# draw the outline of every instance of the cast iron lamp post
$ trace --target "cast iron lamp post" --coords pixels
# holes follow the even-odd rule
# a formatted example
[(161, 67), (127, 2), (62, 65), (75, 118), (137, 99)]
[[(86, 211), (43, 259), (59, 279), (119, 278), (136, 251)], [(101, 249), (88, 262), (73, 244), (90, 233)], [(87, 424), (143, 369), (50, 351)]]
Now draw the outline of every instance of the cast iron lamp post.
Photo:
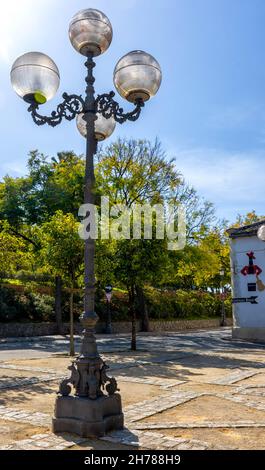
[[(84, 187), (84, 203), (93, 205), (95, 200), (94, 191), (95, 180), (94, 171), (94, 156), (97, 150), (97, 142), (111, 135), (115, 127), (116, 122), (123, 123), (128, 120), (133, 121), (137, 120), (146, 101), (156, 94), (160, 86), (162, 76), (159, 64), (151, 55), (139, 50), (128, 53), (119, 60), (114, 71), (114, 84), (120, 95), (128, 101), (134, 104), (134, 109), (126, 114), (114, 99), (115, 92), (106, 93), (95, 97), (93, 70), (95, 66), (94, 58), (107, 50), (112, 40), (112, 27), (108, 18), (101, 12), (95, 9), (80, 10), (72, 19), (69, 28), (69, 35), (72, 45), (78, 52), (86, 57), (86, 90), (85, 97), (74, 94), (63, 93), (63, 100), (49, 116), (42, 116), (38, 107), (54, 97), (59, 86), (60, 76), (56, 64), (47, 55), (37, 52), (26, 53), (18, 58), (12, 66), (11, 81), (15, 92), (29, 104), (28, 110), (37, 126), (47, 124), (54, 127), (61, 123), (64, 118), (70, 121), (77, 117), (77, 126), (80, 132), (86, 139), (86, 163)], [(123, 417), (120, 397), (115, 379), (107, 376), (106, 371), (107, 367), (98, 354), (94, 331), (98, 318), (95, 312), (95, 281), (94, 268), (95, 242), (93, 238), (88, 238), (85, 242), (84, 252), (85, 276), (84, 312), (80, 319), (84, 328), (80, 354), (70, 367), (71, 377), (61, 381), (55, 407), (55, 415), (53, 419), (53, 432), (69, 431), (86, 437), (103, 435), (107, 430), (123, 428)], [(93, 214), (89, 214), (91, 225), (96, 222)]]

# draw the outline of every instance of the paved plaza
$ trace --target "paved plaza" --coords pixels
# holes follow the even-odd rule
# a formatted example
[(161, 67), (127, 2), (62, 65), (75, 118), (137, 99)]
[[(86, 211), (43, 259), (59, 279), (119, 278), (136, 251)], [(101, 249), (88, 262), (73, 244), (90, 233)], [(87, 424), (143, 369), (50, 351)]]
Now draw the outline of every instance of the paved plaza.
[[(112, 432), (100, 439), (90, 440), (69, 434), (53, 435), (50, 429), (54, 403), (60, 379), (66, 375), (70, 359), (67, 355), (68, 339), (63, 337), (54, 337), (8, 340), (0, 340), (0, 448), (14, 450), (69, 449), (73, 450), (86, 449), (164, 449), (171, 450), (200, 449), (204, 450), (235, 449), (265, 449), (265, 394), (264, 345), (232, 340), (230, 328), (214, 330), (203, 330), (184, 333), (142, 334), (138, 335), (138, 352), (130, 352), (130, 335), (97, 336), (99, 351), (110, 367), (110, 373), (117, 378), (122, 398), (125, 417), (125, 430)], [(76, 338), (77, 351), (81, 341)]]

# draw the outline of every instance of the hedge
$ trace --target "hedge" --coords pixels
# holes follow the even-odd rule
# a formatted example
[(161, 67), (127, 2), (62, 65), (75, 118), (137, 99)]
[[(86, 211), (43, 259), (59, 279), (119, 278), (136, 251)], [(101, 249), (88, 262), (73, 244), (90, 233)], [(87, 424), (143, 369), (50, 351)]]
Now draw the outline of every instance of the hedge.
[[(196, 290), (188, 290), (190, 291), (180, 290), (170, 291), (154, 289), (149, 287), (145, 289), (146, 296), (150, 318), (155, 319), (180, 319), (184, 318), (188, 319), (205, 318), (212, 318), (220, 316), (221, 310), (221, 298), (219, 294), (215, 294), (208, 292)], [(231, 316), (232, 307), (231, 306), (231, 295), (226, 293), (225, 300), (225, 310), (227, 316)]]
[[(212, 318), (220, 316), (221, 310), (221, 300), (220, 295), (202, 291), (185, 291), (183, 290), (169, 291), (149, 287), (145, 289), (145, 296), (150, 319), (165, 320), (207, 318)], [(0, 286), (0, 322), (21, 321), (55, 321), (54, 304), (54, 296), (25, 289), (24, 290), (11, 288)], [(128, 295), (123, 292), (113, 291), (111, 306), (112, 321), (125, 321), (130, 319), (128, 315)], [(96, 295), (96, 311), (100, 319), (104, 321), (106, 317), (106, 302), (104, 293), (98, 291)], [(82, 293), (76, 293), (74, 296), (74, 314), (76, 321), (83, 310)], [(63, 321), (69, 321), (69, 293), (63, 291), (62, 302)], [(225, 308), (227, 316), (231, 316), (231, 297), (228, 293), (225, 299)], [(137, 317), (141, 316), (138, 308)]]

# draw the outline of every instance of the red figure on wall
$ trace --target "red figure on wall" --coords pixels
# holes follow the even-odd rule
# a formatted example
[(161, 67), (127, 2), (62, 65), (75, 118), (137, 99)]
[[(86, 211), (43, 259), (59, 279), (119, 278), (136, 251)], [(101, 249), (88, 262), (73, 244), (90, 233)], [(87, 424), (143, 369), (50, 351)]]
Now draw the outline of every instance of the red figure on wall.
[(262, 271), (262, 269), (258, 266), (254, 264), (253, 260), (256, 259), (252, 250), (251, 252), (247, 253), (247, 255), (249, 258), (249, 265), (244, 267), (241, 271), (241, 272), (244, 276), (254, 274), (258, 276)]

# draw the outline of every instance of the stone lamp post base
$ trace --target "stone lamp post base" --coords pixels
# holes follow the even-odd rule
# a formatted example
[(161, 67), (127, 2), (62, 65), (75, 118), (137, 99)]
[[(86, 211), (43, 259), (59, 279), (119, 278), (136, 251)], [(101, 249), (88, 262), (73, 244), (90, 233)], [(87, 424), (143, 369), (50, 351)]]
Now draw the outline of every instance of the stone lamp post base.
[(55, 405), (55, 416), (52, 422), (52, 430), (56, 433), (70, 431), (84, 437), (102, 437), (107, 431), (123, 429), (124, 423), (124, 417), (122, 412), (121, 397), (117, 392), (109, 396), (102, 396), (94, 400), (76, 396), (58, 396)]
[(80, 317), (85, 328), (83, 333), (80, 356), (67, 368), (72, 374), (61, 381), (55, 405), (54, 417), (52, 423), (52, 429), (54, 433), (63, 432), (72, 432), (84, 437), (99, 437), (111, 430), (123, 429), (124, 420), (122, 409), (121, 398), (119, 394), (116, 379), (107, 375), (108, 367), (98, 353), (94, 331), (94, 327), (98, 317), (94, 312)]

